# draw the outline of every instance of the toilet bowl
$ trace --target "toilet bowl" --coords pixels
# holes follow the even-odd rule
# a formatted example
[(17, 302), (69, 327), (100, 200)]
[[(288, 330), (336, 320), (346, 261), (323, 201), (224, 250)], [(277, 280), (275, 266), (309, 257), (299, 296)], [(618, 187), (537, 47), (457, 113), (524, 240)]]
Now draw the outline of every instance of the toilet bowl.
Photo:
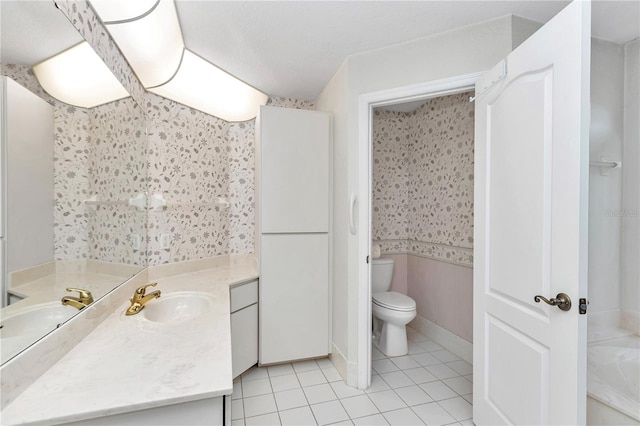
[(372, 260), (372, 271), (371, 275), (372, 289), (373, 343), (385, 356), (402, 356), (408, 353), (406, 326), (416, 315), (416, 305), (414, 300), (407, 296), (397, 292), (389, 291), (393, 274), (394, 259), (381, 258)]

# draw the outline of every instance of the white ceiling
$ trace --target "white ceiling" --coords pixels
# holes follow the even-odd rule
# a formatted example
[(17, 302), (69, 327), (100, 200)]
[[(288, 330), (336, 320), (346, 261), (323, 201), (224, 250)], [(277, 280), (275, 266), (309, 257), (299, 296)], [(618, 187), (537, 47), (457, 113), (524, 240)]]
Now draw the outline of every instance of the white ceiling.
[(58, 53), (82, 41), (82, 37), (64, 15), (56, 7), (53, 1), (18, 1), (0, 0), (0, 62), (5, 63), (28, 65), (33, 65)]
[[(325, 85), (348, 55), (378, 48), (510, 14), (545, 23), (566, 5), (568, 1), (521, 0), (517, 1), (279, 1), (213, 1), (175, 0), (186, 47), (269, 95), (313, 100)], [(1, 38), (0, 60), (4, 63), (34, 64), (83, 40), (60, 11), (56, 10), (52, 0), (26, 1), (0, 0)], [(623, 43), (640, 36), (640, 0), (624, 1), (596, 1), (593, 5), (593, 35), (598, 38)]]
[[(569, 1), (281, 1), (209, 1), (175, 0), (186, 46), (218, 66), (259, 89), (271, 95), (313, 100), (330, 79), (347, 56), (510, 14), (545, 23), (564, 7)], [(596, 37), (620, 43), (639, 37), (640, 1), (595, 1), (593, 8), (593, 33)]]

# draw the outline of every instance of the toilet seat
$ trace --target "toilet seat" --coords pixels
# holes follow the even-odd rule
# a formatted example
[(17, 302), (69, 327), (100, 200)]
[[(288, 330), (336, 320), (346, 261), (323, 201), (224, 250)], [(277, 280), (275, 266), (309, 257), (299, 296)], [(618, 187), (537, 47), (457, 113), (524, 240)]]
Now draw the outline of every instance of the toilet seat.
[(372, 298), (372, 302), (377, 305), (384, 308), (397, 311), (407, 312), (416, 310), (416, 302), (411, 298), (401, 293), (389, 291), (391, 292), (383, 292), (373, 293)]

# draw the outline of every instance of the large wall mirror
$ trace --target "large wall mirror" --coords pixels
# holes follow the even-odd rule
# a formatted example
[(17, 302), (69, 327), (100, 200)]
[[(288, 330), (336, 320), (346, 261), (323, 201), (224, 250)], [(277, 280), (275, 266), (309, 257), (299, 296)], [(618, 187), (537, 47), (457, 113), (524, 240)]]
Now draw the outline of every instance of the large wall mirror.
[[(33, 66), (83, 42), (82, 37), (52, 1), (4, 1), (0, 1), (2, 84), (2, 148), (0, 159), (2, 170), (0, 249), (2, 288), (2, 302), (0, 332), (1, 363), (4, 363), (135, 274), (146, 265), (146, 211), (143, 204), (146, 179), (146, 144), (144, 112), (126, 92), (120, 99), (89, 107), (75, 106), (55, 98), (43, 88), (42, 77), (33, 72)], [(87, 92), (87, 88), (77, 88), (77, 92)], [(55, 80), (57, 68), (49, 77)]]

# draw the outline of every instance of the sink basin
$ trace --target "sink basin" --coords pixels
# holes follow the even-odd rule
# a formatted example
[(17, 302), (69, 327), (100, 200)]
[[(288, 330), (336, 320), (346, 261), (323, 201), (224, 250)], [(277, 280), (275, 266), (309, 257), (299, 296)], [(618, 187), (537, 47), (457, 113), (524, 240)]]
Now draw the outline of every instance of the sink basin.
[(213, 299), (210, 294), (202, 292), (176, 292), (174, 293), (164, 294), (158, 299), (153, 300), (147, 303), (141, 313), (145, 319), (153, 322), (168, 323), (173, 323), (182, 322), (194, 319), (201, 316), (211, 308), (213, 304)]
[(28, 334), (43, 334), (51, 330), (55, 329), (58, 325), (63, 323), (79, 312), (76, 308), (69, 306), (65, 306), (58, 302), (52, 302), (45, 304), (25, 308), (1, 320), (0, 338), (6, 338), (20, 336)]

